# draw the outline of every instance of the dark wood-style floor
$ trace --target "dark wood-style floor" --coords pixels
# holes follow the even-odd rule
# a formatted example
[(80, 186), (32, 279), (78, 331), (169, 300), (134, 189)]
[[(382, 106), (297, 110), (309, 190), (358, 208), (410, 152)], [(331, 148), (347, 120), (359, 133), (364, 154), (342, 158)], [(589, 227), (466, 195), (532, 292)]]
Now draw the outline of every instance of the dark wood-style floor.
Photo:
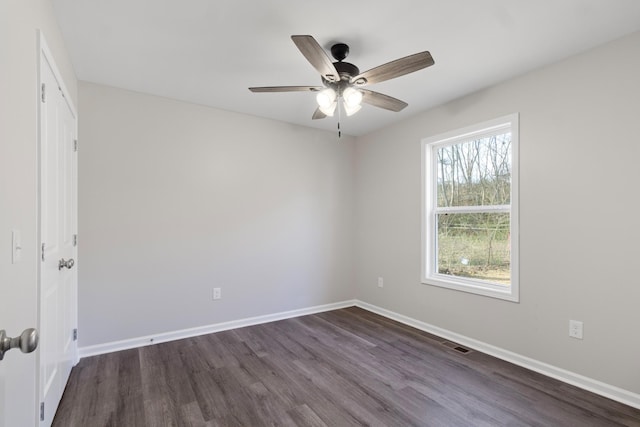
[(398, 323), (358, 308), (351, 308), (296, 318), (83, 359), (73, 370), (53, 425), (69, 427), (131, 426), (396, 426), (640, 426), (640, 411), (475, 351), (463, 354), (443, 344), (443, 339)]

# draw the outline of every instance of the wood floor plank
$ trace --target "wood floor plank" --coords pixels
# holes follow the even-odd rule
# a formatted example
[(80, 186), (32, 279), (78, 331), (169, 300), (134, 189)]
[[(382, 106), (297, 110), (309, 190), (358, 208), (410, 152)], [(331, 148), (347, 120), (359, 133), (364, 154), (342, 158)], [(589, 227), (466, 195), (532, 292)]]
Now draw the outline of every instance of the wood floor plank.
[(143, 385), (140, 362), (139, 352), (135, 350), (126, 350), (119, 353), (120, 357), (120, 361), (118, 373), (118, 398), (116, 407), (113, 416), (115, 425), (133, 425), (141, 420), (145, 420), (143, 389)]
[(418, 425), (416, 420), (412, 419), (412, 414), (400, 412), (397, 407), (389, 404), (376, 392), (342, 371), (336, 370), (325, 360), (316, 362), (306, 361), (298, 361), (294, 362), (299, 369), (307, 374), (316, 388), (324, 394), (330, 394), (334, 396), (352, 417), (358, 421), (360, 425), (398, 425), (409, 426)]
[[(281, 406), (287, 409), (300, 405), (303, 402), (299, 395), (304, 392), (299, 385), (290, 381), (286, 374), (286, 370), (290, 369), (289, 366), (292, 361), (285, 359), (273, 358), (269, 356), (259, 358), (244, 358), (242, 361), (243, 368), (260, 380), (263, 387), (279, 402)], [(276, 362), (279, 360), (287, 360), (285, 367)]]
[[(291, 340), (308, 349), (308, 352), (314, 356), (307, 359), (314, 361), (319, 359), (324, 360), (331, 360), (337, 365), (342, 365), (344, 370), (350, 372), (357, 372), (362, 376), (371, 376), (376, 377), (387, 384), (397, 388), (404, 385), (402, 374), (392, 369), (388, 369), (380, 359), (368, 357), (370, 349), (375, 347), (366, 346), (365, 347), (342, 345), (320, 330), (317, 330), (301, 322), (303, 334), (299, 332), (299, 328), (294, 329), (295, 333), (291, 333)], [(295, 319), (296, 322), (300, 319)]]
[(328, 427), (312, 409), (307, 405), (306, 404), (293, 408), (289, 412), (289, 413), (295, 423), (295, 425), (303, 427)]
[(225, 334), (229, 334), (227, 331), (216, 334), (210, 334), (205, 336), (205, 346), (207, 349), (206, 355), (211, 365), (215, 368), (223, 368), (229, 366), (238, 366), (238, 362), (236, 356), (230, 351), (225, 343)]
[(140, 348), (141, 371), (143, 388), (143, 398), (146, 420), (149, 425), (155, 425), (178, 426), (183, 424), (181, 408), (197, 399), (188, 375), (184, 375), (180, 353), (185, 343), (175, 341), (151, 346)]
[[(97, 357), (82, 359), (74, 368), (64, 392), (63, 397), (56, 414), (56, 418), (67, 420), (67, 425), (72, 427), (84, 425), (82, 422), (88, 411), (90, 404), (91, 395), (94, 391), (93, 380), (97, 374), (96, 372), (97, 366)], [(83, 408), (83, 411), (77, 411), (75, 405)], [(70, 402), (74, 402), (74, 405), (65, 404), (66, 401)]]
[(355, 307), (305, 316), (83, 359), (73, 370), (53, 423), (57, 427), (155, 426), (242, 427), (275, 426), (466, 426), (483, 427), (506, 426), (578, 426), (582, 427), (621, 426), (640, 427), (640, 410), (613, 401), (476, 351), (462, 354), (442, 344), (444, 339)]
[[(205, 421), (202, 414), (201, 410), (197, 402), (190, 402), (190, 403), (183, 405), (180, 410), (181, 412), (181, 419), (184, 426), (193, 427), (213, 427), (219, 425), (213, 421)], [(121, 424), (124, 425), (133, 425), (131, 424)]]
[(224, 418), (224, 414), (229, 413), (230, 409), (227, 405), (224, 395), (217, 382), (215, 377), (211, 374), (214, 370), (209, 371), (202, 371), (189, 376), (196, 397), (196, 401), (205, 421), (210, 421)]

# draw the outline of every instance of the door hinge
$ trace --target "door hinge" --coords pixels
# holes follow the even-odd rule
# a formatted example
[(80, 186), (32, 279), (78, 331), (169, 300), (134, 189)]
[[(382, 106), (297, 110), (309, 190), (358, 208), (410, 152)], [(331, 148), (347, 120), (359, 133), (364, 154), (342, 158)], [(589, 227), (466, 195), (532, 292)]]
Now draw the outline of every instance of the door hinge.
[(45, 95), (45, 83), (42, 83), (41, 86), (41, 100), (44, 104), (46, 98)]
[(74, 329), (73, 330), (73, 341), (77, 341), (78, 337), (78, 329), (76, 328)]
[(44, 421), (45, 417), (45, 404), (44, 402), (40, 402), (40, 421)]
[(44, 261), (45, 261), (45, 243), (42, 243), (41, 248), (41, 260)]
[(75, 234), (72, 237), (72, 242), (74, 247), (77, 246), (78, 236), (79, 235)]
[(75, 139), (74, 138), (73, 147), (74, 152), (77, 152), (78, 150), (78, 141), (79, 140)]

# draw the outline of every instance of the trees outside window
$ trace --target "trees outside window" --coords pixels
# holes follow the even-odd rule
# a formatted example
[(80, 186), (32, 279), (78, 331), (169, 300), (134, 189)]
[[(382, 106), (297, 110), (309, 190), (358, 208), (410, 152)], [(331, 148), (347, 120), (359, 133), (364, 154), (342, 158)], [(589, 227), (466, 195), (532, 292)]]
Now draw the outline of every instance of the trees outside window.
[(517, 261), (517, 166), (518, 116), (515, 114), (424, 140), (423, 145), (424, 206), (423, 225), (423, 283), (431, 284), (516, 301), (518, 300)]

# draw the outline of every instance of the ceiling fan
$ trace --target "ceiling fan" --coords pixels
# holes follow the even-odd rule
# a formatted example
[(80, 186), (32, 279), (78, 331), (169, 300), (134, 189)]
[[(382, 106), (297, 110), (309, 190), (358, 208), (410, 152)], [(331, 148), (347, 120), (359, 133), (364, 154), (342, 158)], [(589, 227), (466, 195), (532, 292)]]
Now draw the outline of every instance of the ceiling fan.
[(400, 100), (384, 94), (362, 88), (365, 86), (389, 80), (433, 65), (434, 61), (430, 53), (426, 51), (407, 56), (384, 64), (361, 73), (358, 67), (343, 60), (349, 55), (349, 46), (343, 43), (334, 44), (331, 48), (331, 53), (337, 62), (333, 62), (314, 38), (309, 35), (292, 35), (292, 40), (311, 65), (321, 74), (323, 86), (287, 86), (249, 87), (251, 92), (285, 92), (304, 91), (317, 92), (316, 99), (319, 105), (311, 118), (320, 119), (333, 115), (341, 99), (345, 113), (349, 116), (360, 110), (362, 102), (391, 111), (398, 112), (405, 108), (408, 104)]

